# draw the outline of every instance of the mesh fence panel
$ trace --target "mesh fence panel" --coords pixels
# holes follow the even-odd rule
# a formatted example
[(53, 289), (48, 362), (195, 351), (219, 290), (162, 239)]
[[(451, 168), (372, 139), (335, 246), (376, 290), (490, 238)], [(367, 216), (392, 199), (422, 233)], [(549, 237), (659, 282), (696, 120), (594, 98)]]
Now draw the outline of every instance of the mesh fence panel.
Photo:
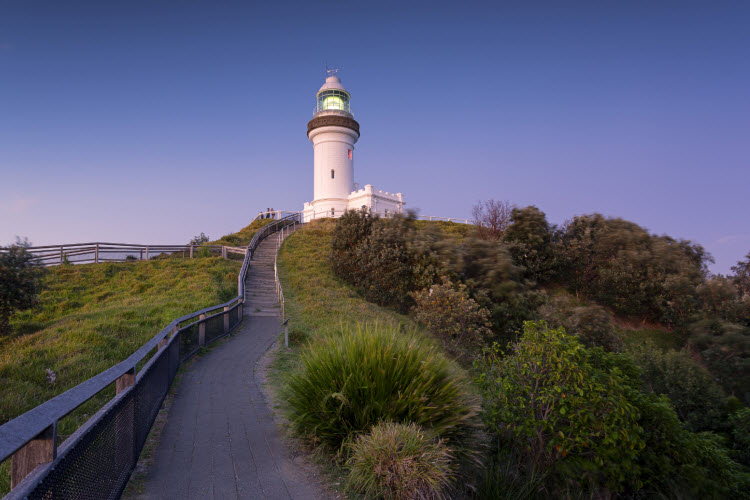
[(152, 362), (140, 376), (134, 389), (135, 395), (135, 444), (139, 451), (144, 445), (150, 429), (171, 384), (170, 369), (170, 354), (168, 349), (162, 349), (156, 355)]
[(239, 315), (240, 308), (239, 305), (234, 306), (230, 311), (230, 328), (233, 329), (240, 323), (241, 319)]
[(73, 498), (84, 500), (118, 498), (128, 481), (131, 471), (135, 464), (136, 453), (134, 435), (134, 412), (135, 408), (134, 391), (128, 391), (125, 396), (115, 401), (77, 442), (65, 450), (63, 459), (58, 462), (54, 468), (49, 468), (46, 476), (27, 498), (32, 499)]
[(185, 328), (180, 330), (179, 335), (179, 354), (180, 364), (182, 364), (199, 350), (199, 324), (196, 322)]
[(208, 318), (205, 323), (206, 325), (206, 345), (221, 337), (225, 334), (224, 327), (224, 314), (218, 314)]

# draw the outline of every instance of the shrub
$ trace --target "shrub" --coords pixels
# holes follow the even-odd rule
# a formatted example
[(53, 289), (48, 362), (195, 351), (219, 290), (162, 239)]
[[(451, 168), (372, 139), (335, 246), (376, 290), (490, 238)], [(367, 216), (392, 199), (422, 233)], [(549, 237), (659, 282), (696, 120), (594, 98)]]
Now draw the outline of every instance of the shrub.
[(353, 282), (358, 275), (358, 269), (359, 265), (356, 256), (357, 246), (365, 242), (370, 235), (375, 217), (366, 209), (359, 210), (347, 210), (337, 221), (331, 235), (331, 261), (334, 272), (346, 281)]
[(459, 343), (481, 344), (491, 334), (489, 318), (489, 312), (470, 297), (466, 286), (460, 283), (456, 288), (448, 278), (444, 277), (442, 283), (412, 294), (416, 304), (413, 310), (417, 320), (427, 326), (429, 331), (442, 340), (444, 344)]
[(300, 352), (300, 369), (289, 376), (282, 391), (292, 429), (297, 435), (309, 438), (315, 443), (342, 450), (342, 445), (360, 433), (369, 431), (371, 427), (381, 421), (418, 424), (431, 434), (445, 439), (451, 448), (462, 451), (477, 424), (478, 405), (469, 387), (469, 381), (460, 369), (434, 346), (408, 333), (382, 326), (361, 325), (349, 330), (344, 327), (321, 334)]
[(33, 255), (26, 249), (31, 245), (26, 241), (18, 239), (14, 245), (0, 251), (0, 336), (9, 334), (11, 330), (10, 319), (16, 311), (29, 309), (38, 303), (38, 296), (41, 286), (41, 278), (44, 270), (32, 263)]
[(350, 469), (349, 482), (350, 487), (369, 498), (406, 499), (423, 499), (442, 498), (444, 489), (450, 486), (454, 476), (454, 472), (451, 463), (451, 452), (442, 441), (428, 438), (421, 427), (413, 423), (406, 424), (387, 422), (375, 424), (368, 433), (360, 435), (351, 446), (351, 456), (348, 463)]
[(750, 466), (750, 408), (743, 408), (730, 415), (729, 420), (733, 442), (733, 449), (737, 460), (747, 466)]
[(205, 246), (201, 246), (196, 250), (194, 254), (196, 258), (206, 258), (211, 257), (211, 252), (209, 247)]
[(509, 354), (505, 357), (497, 345), (487, 353), (478, 382), (485, 395), (485, 420), (489, 428), (516, 447), (533, 470), (555, 469), (565, 477), (589, 487), (603, 486), (618, 491), (638, 481), (635, 462), (645, 443), (639, 434), (638, 411), (626, 398), (629, 380), (625, 372), (633, 369), (626, 365), (618, 366), (618, 357), (599, 349), (586, 349), (572, 336), (566, 334), (562, 328), (551, 329), (543, 322), (525, 322), (523, 335), (518, 342), (513, 343)]
[(619, 336), (611, 314), (601, 306), (576, 306), (570, 298), (563, 294), (552, 299), (540, 309), (541, 316), (553, 325), (564, 327), (568, 333), (577, 335), (579, 341), (588, 347), (601, 347), (608, 351), (617, 352), (623, 350), (623, 344)]
[(624, 314), (644, 316), (653, 320), (681, 325), (697, 311), (698, 305), (695, 289), (703, 280), (706, 273), (706, 263), (711, 261), (710, 255), (699, 245), (665, 236), (651, 235), (648, 231), (634, 223), (617, 218), (606, 218), (599, 214), (577, 216), (557, 233), (555, 250), (561, 258), (561, 269), (563, 277), (571, 287)]
[(708, 371), (696, 363), (688, 353), (675, 351), (664, 352), (647, 343), (644, 347), (632, 348), (631, 353), (642, 371), (641, 379), (649, 392), (667, 395), (677, 414), (687, 429), (694, 432), (708, 430), (722, 431), (724, 426), (726, 396)]
[(722, 387), (730, 393), (742, 400), (746, 405), (750, 403), (750, 328), (741, 324), (728, 323), (714, 318), (702, 320), (691, 324), (688, 329), (689, 336), (688, 341), (691, 347), (697, 349), (707, 367), (717, 378)]

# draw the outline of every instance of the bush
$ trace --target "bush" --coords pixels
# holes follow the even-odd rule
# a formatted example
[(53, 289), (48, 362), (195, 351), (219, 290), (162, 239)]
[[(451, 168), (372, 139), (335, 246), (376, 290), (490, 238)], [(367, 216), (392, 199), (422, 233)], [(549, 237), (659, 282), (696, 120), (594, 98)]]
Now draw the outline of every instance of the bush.
[(420, 426), (413, 423), (406, 424), (383, 422), (375, 425), (369, 433), (360, 435), (351, 447), (351, 457), (347, 463), (350, 469), (349, 482), (350, 487), (369, 498), (406, 499), (422, 499), (443, 498), (442, 490), (451, 485), (454, 475), (451, 465), (451, 452), (442, 441), (428, 438)]
[(466, 286), (460, 283), (455, 289), (449, 278), (443, 278), (443, 283), (411, 294), (417, 304), (413, 309), (416, 320), (427, 326), (428, 330), (443, 341), (444, 345), (460, 343), (465, 344), (480, 344), (491, 335), (489, 316), (489, 312), (470, 298)]
[(750, 466), (750, 408), (743, 408), (730, 415), (729, 420), (733, 442), (733, 449), (737, 460), (746, 466)]
[(601, 306), (576, 306), (570, 298), (563, 294), (552, 299), (540, 309), (541, 317), (553, 325), (564, 327), (567, 333), (577, 335), (579, 341), (588, 347), (601, 347), (608, 351), (618, 352), (623, 349), (623, 344), (619, 336), (611, 314)]
[(11, 332), (10, 319), (16, 311), (29, 309), (38, 303), (38, 296), (41, 286), (41, 279), (44, 269), (33, 264), (32, 260), (33, 256), (26, 249), (31, 245), (26, 241), (18, 239), (14, 245), (0, 251), (0, 336), (7, 335)]
[(543, 323), (526, 322), (522, 339), (511, 346), (511, 352), (502, 358), (497, 347), (488, 352), (478, 381), (485, 394), (485, 419), (489, 427), (503, 441), (517, 450), (527, 468), (533, 471), (546, 470), (551, 473), (547, 486), (551, 496), (560, 496), (562, 491), (581, 490), (599, 496), (615, 491), (634, 496), (639, 491), (646, 496), (738, 498), (750, 489), (750, 477), (729, 455), (718, 436), (710, 432), (693, 433), (684, 428), (666, 397), (643, 393), (639, 387), (639, 372), (628, 356), (606, 352), (599, 348), (587, 349), (561, 329), (552, 330)]
[(359, 210), (348, 210), (338, 219), (331, 236), (331, 261), (334, 272), (346, 281), (353, 282), (359, 274), (358, 269), (359, 265), (356, 256), (357, 246), (365, 242), (370, 235), (375, 217), (366, 209)]
[(750, 328), (741, 324), (728, 323), (714, 318), (701, 320), (691, 324), (688, 328), (688, 344), (699, 352), (703, 361), (709, 370), (716, 376), (718, 381), (726, 391), (736, 396), (746, 404), (750, 404)]
[(654, 320), (674, 324), (683, 324), (696, 312), (699, 306), (695, 291), (706, 275), (706, 263), (711, 261), (711, 257), (702, 247), (683, 240), (675, 240), (667, 236), (656, 236), (634, 223), (616, 218), (606, 218), (599, 214), (577, 216), (556, 234), (555, 251), (561, 258), (561, 272), (568, 285), (623, 314), (638, 315)]
[(435, 347), (407, 333), (381, 326), (361, 325), (351, 330), (341, 328), (321, 335), (303, 349), (300, 355), (300, 368), (289, 376), (282, 391), (292, 429), (297, 435), (311, 439), (314, 443), (345, 451), (342, 446), (359, 433), (366, 432), (379, 421), (416, 422), (432, 435), (441, 437), (455, 450), (465, 449), (477, 423), (478, 405), (465, 375)]
[(672, 351), (664, 352), (649, 344), (642, 347), (632, 349), (631, 353), (642, 372), (641, 378), (648, 391), (658, 395), (662, 394), (668, 397), (685, 428), (694, 432), (709, 430), (720, 431), (724, 430), (724, 422), (726, 414), (725, 405), (726, 396), (708, 371), (699, 365), (685, 352)]
[(487, 353), (478, 382), (485, 395), (485, 420), (489, 428), (517, 449), (532, 470), (555, 469), (564, 477), (589, 488), (605, 487), (612, 490), (620, 491), (638, 482), (637, 468), (634, 464), (645, 444), (639, 432), (637, 408), (627, 400), (628, 377), (625, 372), (632, 369), (626, 365), (618, 366), (618, 357), (599, 349), (586, 349), (572, 336), (566, 334), (562, 328), (549, 329), (544, 322), (525, 322), (522, 339), (511, 345), (511, 352), (505, 357), (497, 345)]

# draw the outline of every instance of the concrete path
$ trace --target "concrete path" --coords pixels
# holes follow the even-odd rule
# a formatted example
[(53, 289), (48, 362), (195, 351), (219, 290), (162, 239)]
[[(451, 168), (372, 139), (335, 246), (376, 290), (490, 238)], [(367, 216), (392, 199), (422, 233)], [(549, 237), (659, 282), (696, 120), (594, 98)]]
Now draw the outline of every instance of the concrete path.
[(277, 239), (273, 235), (260, 244), (247, 279), (248, 300), (243, 323), (234, 335), (201, 358), (183, 375), (146, 480), (144, 499), (252, 499), (257, 498), (280, 499), (310, 499), (323, 498), (324, 494), (291, 459), (283, 443), (261, 389), (261, 374), (256, 372), (256, 364), (280, 332), (279, 314), (275, 300), (273, 265)]

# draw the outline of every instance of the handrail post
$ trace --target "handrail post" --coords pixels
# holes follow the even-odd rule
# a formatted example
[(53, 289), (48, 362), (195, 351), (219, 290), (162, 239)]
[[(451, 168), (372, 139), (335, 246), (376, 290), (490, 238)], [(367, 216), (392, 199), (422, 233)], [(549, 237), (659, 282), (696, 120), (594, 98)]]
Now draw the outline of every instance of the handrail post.
[(135, 366), (122, 375), (116, 380), (116, 394), (120, 393), (129, 387), (134, 385), (135, 381)]
[(239, 303), (239, 307), (238, 316), (240, 321), (242, 321), (243, 316), (243, 312), (244, 298), (240, 298)]
[(62, 244), (60, 247), (60, 264), (61, 266), (64, 262), (64, 252)]
[(190, 259), (193, 259), (194, 257), (194, 247), (191, 243), (191, 245), (189, 245), (189, 255)]
[(57, 422), (55, 421), (48, 427), (12, 455), (11, 462), (11, 489), (15, 488), (25, 477), (40, 465), (45, 463), (52, 462), (56, 457), (56, 432)]
[(145, 248), (145, 256), (146, 260), (149, 260), (149, 248), (147, 245)]
[(95, 263), (98, 264), (99, 262), (99, 243), (96, 243), (95, 246)]
[(204, 321), (206, 317), (205, 312), (204, 314), (200, 314), (199, 319), (199, 346), (204, 346), (205, 344), (205, 329), (206, 331), (205, 323)]
[(229, 332), (230, 328), (230, 319), (228, 311), (229, 311), (229, 306), (226, 306), (223, 308), (224, 312), (223, 316), (224, 326), (224, 332), (225, 334)]

